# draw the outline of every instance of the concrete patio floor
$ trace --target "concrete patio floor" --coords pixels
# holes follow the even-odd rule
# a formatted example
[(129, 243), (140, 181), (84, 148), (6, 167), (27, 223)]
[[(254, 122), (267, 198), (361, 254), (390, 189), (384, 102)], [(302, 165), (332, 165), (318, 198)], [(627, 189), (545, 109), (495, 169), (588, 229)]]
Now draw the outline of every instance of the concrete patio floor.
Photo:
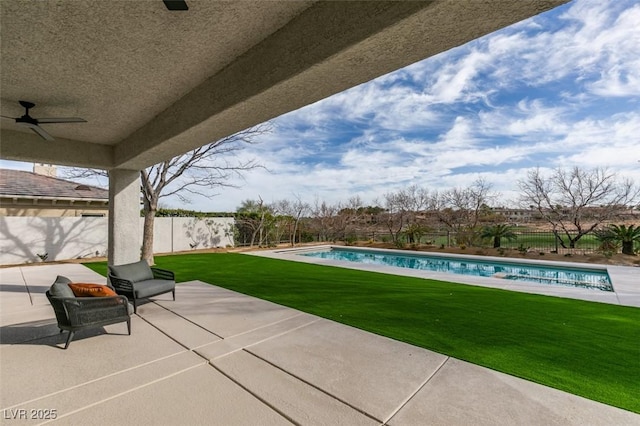
[(105, 278), (78, 264), (0, 268), (0, 414), (2, 424), (46, 424), (55, 409), (55, 424), (115, 424), (184, 425), (188, 424), (255, 425), (287, 424), (350, 425), (483, 425), (640, 425), (640, 415), (569, 394), (282, 306), (197, 281), (178, 284), (175, 303), (167, 294), (141, 306), (132, 321), (132, 336), (127, 336), (125, 323), (79, 333), (66, 351), (62, 349), (67, 334), (60, 335), (50, 306), (44, 294), (57, 275), (65, 275), (75, 281), (105, 283)]

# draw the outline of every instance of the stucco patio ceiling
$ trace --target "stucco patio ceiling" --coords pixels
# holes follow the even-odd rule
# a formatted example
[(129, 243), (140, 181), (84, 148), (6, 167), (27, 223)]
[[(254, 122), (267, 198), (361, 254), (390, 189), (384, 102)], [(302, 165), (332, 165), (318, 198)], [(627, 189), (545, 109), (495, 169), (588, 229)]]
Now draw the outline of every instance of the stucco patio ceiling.
[(50, 142), (6, 119), (1, 120), (0, 158), (111, 169), (116, 168), (137, 170), (303, 106), (567, 2), (563, 0), (442, 0), (411, 2), (237, 1), (188, 1), (189, 11), (169, 12), (160, 0), (116, 1), (75, 0), (22, 1), (1, 0), (1, 115), (17, 117), (24, 113), (17, 100), (36, 102), (32, 117), (83, 117), (88, 123), (42, 125), (57, 140)]

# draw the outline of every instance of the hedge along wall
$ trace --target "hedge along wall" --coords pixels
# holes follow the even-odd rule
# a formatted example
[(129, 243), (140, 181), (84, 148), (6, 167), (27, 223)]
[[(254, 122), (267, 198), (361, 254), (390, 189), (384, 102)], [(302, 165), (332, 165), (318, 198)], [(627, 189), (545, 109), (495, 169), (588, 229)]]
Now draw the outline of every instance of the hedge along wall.
[[(106, 256), (108, 239), (108, 225), (106, 217), (0, 217), (0, 265), (40, 262), (45, 255), (47, 261), (54, 261), (102, 256)], [(154, 220), (154, 253), (164, 253), (208, 248), (234, 246), (233, 236), (234, 218), (159, 217)], [(136, 242), (141, 248), (142, 240), (143, 218), (140, 218), (140, 236)]]

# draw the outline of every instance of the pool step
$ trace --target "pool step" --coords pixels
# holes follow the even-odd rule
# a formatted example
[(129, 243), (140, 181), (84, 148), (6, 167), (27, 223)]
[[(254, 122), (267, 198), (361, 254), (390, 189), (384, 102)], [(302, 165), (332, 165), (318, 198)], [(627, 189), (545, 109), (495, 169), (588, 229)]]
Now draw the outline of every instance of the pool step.
[(587, 287), (599, 289), (605, 291), (609, 291), (607, 284), (598, 285), (597, 283), (587, 282), (588, 281), (570, 280), (557, 278), (534, 276), (529, 275), (511, 274), (500, 274), (505, 276), (497, 277), (500, 278), (510, 279), (523, 278), (529, 280), (538, 280), (542, 282), (546, 281), (552, 284), (556, 283), (561, 284), (565, 284), (575, 286)]

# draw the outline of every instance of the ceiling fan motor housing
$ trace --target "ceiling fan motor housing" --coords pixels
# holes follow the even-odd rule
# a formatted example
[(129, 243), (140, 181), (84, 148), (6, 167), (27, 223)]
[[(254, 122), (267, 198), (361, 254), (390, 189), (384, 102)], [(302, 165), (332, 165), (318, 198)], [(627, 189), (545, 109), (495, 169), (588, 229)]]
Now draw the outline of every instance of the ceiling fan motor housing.
[(22, 106), (26, 109), (25, 113), (22, 117), (18, 118), (15, 118), (15, 122), (18, 123), (22, 123), (26, 124), (37, 125), (38, 121), (30, 116), (29, 113), (29, 109), (34, 108), (35, 104), (31, 102), (25, 101), (20, 100), (19, 102), (21, 106)]
[(38, 125), (38, 121), (27, 114), (26, 114), (19, 118), (16, 118), (15, 121), (17, 123), (21, 123), (34, 125)]

